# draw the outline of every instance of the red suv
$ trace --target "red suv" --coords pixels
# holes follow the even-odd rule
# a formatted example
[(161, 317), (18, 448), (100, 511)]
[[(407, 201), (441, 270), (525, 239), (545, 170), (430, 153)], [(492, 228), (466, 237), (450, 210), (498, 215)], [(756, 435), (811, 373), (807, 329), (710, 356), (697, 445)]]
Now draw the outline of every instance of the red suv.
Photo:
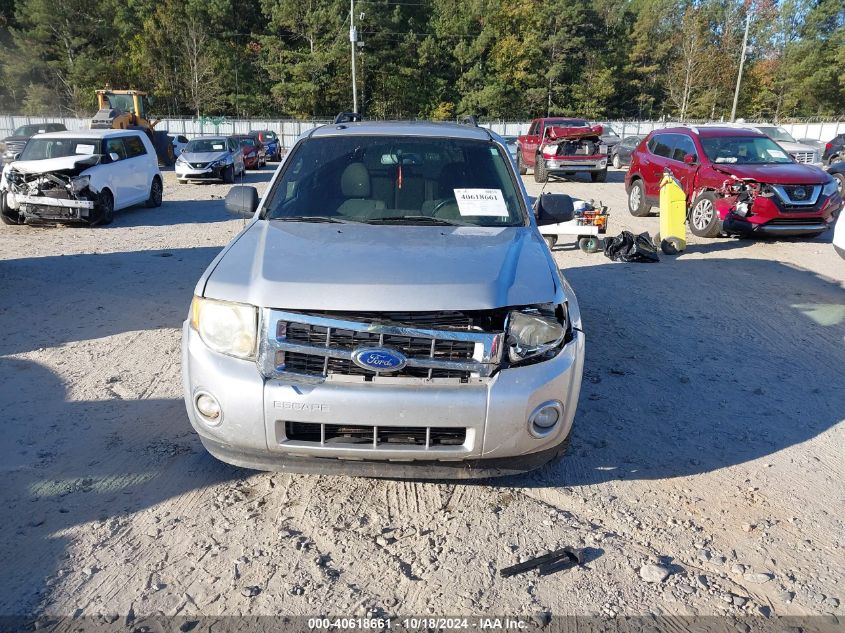
[[(683, 186), (688, 199), (688, 222), (693, 233), (701, 237), (716, 237), (722, 232), (734, 234), (760, 233), (780, 235), (818, 235), (829, 229), (833, 214), (843, 207), (843, 202), (833, 178), (817, 167), (797, 163), (783, 148), (762, 133), (745, 129), (718, 127), (676, 127), (653, 131), (634, 149), (630, 168), (625, 177), (629, 211), (635, 216), (648, 216), (651, 207), (658, 204), (660, 180), (667, 168)], [(730, 211), (735, 207), (729, 194), (724, 194), (726, 181), (735, 179), (754, 184), (758, 193), (749, 211), (741, 217)]]

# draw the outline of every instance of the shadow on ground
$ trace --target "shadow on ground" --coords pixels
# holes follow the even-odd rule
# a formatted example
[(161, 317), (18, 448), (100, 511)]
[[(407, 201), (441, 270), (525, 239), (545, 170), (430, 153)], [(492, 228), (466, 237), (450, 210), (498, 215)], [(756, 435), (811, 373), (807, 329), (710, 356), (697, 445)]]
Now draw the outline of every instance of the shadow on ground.
[[(510, 486), (581, 486), (619, 479), (658, 479), (705, 473), (769, 455), (818, 436), (839, 422), (845, 409), (845, 394), (839, 378), (845, 362), (845, 324), (836, 311), (845, 300), (841, 289), (810, 272), (773, 262), (744, 259), (676, 259), (653, 265), (620, 264), (571, 268), (564, 272), (578, 292), (587, 336), (587, 362), (570, 455), (560, 462), (530, 474), (493, 483)], [(251, 476), (250, 472), (227, 466), (207, 456), (191, 431), (180, 399), (131, 399), (80, 400), (71, 398), (58, 376), (43, 365), (21, 358), (0, 358), (0, 378), (7, 387), (0, 426), (5, 436), (0, 451), (4, 482), (0, 558), (8, 562), (0, 572), (0, 613), (29, 613), (48, 591), (43, 581), (61, 566), (68, 543), (64, 529), (99, 519), (113, 521), (117, 530), (125, 517), (179, 495)], [(40, 258), (4, 261), (0, 276), (2, 354), (19, 353), (132, 330), (178, 327), (185, 316), (194, 282), (219, 248), (188, 249)], [(61, 294), (62, 313), (45, 313), (38, 304), (44, 293)], [(49, 327), (58, 320), (75, 324), (70, 330)]]

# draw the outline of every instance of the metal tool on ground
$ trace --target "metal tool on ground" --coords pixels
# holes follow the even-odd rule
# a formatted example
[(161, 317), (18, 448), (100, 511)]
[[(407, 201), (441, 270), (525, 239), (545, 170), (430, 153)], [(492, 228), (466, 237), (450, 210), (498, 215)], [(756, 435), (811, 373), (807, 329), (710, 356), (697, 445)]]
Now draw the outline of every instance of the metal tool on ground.
[(676, 254), (684, 250), (686, 246), (686, 230), (687, 200), (682, 186), (670, 171), (666, 169), (660, 184), (659, 204), (660, 214), (660, 231), (655, 237), (654, 243), (667, 255)]
[(607, 230), (609, 214), (606, 206), (602, 205), (600, 201), (597, 206), (593, 201), (579, 201), (574, 202), (574, 215), (571, 221), (542, 227), (542, 234), (550, 249), (554, 247), (561, 236), (576, 236), (579, 248), (586, 253), (592, 253), (603, 249), (603, 243), (600, 236), (605, 234)]
[(535, 569), (538, 570), (539, 575), (546, 575), (584, 564), (583, 550), (570, 547), (565, 547), (500, 570), (500, 575), (506, 578)]

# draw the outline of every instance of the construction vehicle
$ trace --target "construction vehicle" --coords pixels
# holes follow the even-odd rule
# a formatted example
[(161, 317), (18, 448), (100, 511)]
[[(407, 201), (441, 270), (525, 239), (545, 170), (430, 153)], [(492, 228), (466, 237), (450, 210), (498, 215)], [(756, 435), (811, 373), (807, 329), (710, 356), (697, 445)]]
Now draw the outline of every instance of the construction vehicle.
[(144, 131), (150, 139), (155, 149), (160, 163), (166, 166), (172, 166), (175, 160), (174, 146), (166, 130), (155, 130), (159, 120), (150, 120), (147, 114), (151, 101), (146, 92), (134, 90), (115, 90), (108, 87), (96, 91), (98, 102), (98, 111), (91, 121), (90, 129), (131, 129)]

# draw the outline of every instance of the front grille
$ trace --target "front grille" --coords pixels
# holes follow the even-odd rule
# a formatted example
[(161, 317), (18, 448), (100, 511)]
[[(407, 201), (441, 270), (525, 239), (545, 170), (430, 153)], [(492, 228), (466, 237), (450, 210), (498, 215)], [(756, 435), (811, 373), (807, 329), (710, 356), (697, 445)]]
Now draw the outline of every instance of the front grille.
[(803, 202), (808, 200), (812, 197), (814, 190), (813, 186), (793, 185), (784, 185), (783, 188), (786, 192), (791, 200), (795, 202)]
[(202, 169), (206, 168), (209, 163), (206, 162), (202, 163), (199, 162), (195, 163), (189, 163), (189, 165), (193, 168), (198, 169)]
[[(259, 361), (266, 376), (296, 376), (320, 379), (342, 376), (351, 376), (368, 381), (381, 377), (423, 379), (449, 379), (466, 382), (472, 379), (490, 376), (498, 364), (503, 334), (486, 332), (473, 325), (473, 318), (459, 313), (411, 313), (305, 314), (268, 310), (263, 315), (266, 332)], [(406, 360), (405, 366), (398, 370), (380, 372), (360, 366), (353, 361), (354, 352), (360, 349), (385, 348), (400, 353)]]
[(22, 152), (26, 144), (26, 140), (22, 141), (7, 141), (5, 144), (7, 152), (11, 154), (16, 154)]
[(371, 448), (396, 448), (409, 447), (422, 448), (463, 446), (466, 441), (467, 428), (437, 427), (381, 427), (365, 425), (353, 425), (331, 424), (285, 421), (285, 439), (289, 441), (325, 446), (348, 445)]

